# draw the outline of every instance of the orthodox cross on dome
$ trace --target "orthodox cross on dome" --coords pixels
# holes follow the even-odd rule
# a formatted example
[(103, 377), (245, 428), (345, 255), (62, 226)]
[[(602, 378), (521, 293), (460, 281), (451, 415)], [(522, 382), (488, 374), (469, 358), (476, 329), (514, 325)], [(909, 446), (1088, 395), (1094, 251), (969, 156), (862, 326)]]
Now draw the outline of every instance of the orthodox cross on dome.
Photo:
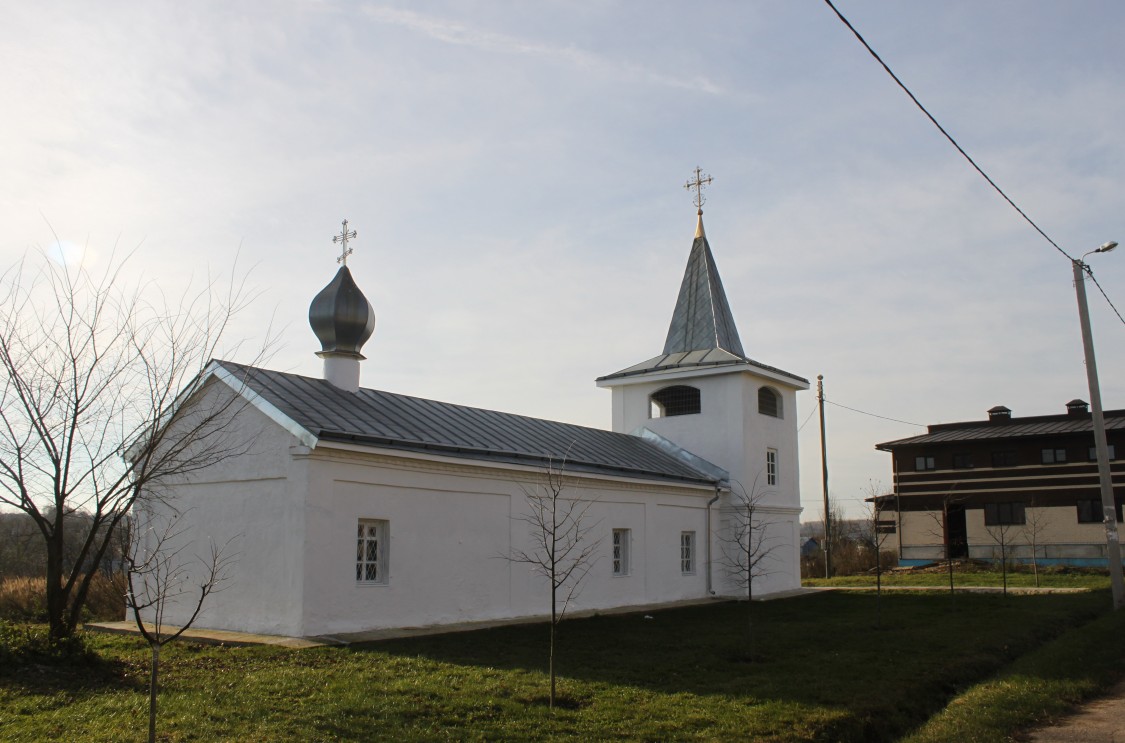
[(333, 237), (333, 243), (340, 243), (342, 247), (342, 254), (337, 258), (337, 262), (346, 266), (346, 262), (347, 256), (353, 253), (353, 249), (348, 246), (348, 241), (357, 237), (357, 233), (355, 229), (348, 231), (348, 220), (344, 219), (342, 222), (342, 230), (340, 234)]
[(697, 166), (694, 171), (694, 179), (689, 181), (684, 184), (684, 188), (690, 191), (694, 188), (695, 192), (693, 199), (693, 203), (697, 206), (698, 214), (702, 215), (702, 204), (706, 202), (703, 193), (703, 188), (711, 183), (713, 179), (710, 175), (702, 173), (701, 168)]

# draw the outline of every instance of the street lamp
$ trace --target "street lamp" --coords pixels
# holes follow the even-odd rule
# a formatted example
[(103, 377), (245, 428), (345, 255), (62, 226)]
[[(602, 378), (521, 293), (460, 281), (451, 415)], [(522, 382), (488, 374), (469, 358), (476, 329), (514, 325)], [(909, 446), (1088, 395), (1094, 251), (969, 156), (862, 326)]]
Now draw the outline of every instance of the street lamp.
[(1104, 522), (1106, 533), (1107, 557), (1110, 575), (1114, 609), (1120, 609), (1125, 601), (1125, 587), (1123, 583), (1120, 542), (1117, 527), (1116, 512), (1098, 377), (1088, 310), (1084, 279), (1090, 269), (1083, 259), (1090, 254), (1110, 252), (1119, 244), (1112, 241), (1084, 254), (1080, 259), (1072, 259), (1074, 279), (1079, 312), (1092, 414)]

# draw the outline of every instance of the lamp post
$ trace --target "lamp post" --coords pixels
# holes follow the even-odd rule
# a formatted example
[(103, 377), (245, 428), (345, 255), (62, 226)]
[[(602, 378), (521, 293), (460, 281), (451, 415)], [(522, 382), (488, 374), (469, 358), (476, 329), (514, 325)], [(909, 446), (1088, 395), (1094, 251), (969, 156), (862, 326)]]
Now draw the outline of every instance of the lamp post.
[(1114, 609), (1119, 609), (1125, 601), (1125, 587), (1123, 583), (1120, 542), (1117, 526), (1116, 511), (1098, 376), (1088, 310), (1084, 279), (1089, 269), (1083, 258), (1093, 253), (1106, 253), (1117, 247), (1118, 242), (1107, 242), (1097, 249), (1088, 252), (1079, 259), (1072, 260), (1074, 280), (1079, 312), (1092, 414), (1104, 524), (1106, 533), (1107, 559), (1110, 573)]

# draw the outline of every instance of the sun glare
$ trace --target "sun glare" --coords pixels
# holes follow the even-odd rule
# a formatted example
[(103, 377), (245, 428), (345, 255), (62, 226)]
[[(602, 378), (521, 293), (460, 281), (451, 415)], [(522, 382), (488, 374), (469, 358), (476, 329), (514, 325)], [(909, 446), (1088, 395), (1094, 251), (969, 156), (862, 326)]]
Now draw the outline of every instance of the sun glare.
[(47, 252), (48, 257), (60, 265), (72, 267), (78, 266), (82, 263), (85, 253), (84, 247), (78, 244), (65, 240), (60, 240), (53, 243), (48, 247)]

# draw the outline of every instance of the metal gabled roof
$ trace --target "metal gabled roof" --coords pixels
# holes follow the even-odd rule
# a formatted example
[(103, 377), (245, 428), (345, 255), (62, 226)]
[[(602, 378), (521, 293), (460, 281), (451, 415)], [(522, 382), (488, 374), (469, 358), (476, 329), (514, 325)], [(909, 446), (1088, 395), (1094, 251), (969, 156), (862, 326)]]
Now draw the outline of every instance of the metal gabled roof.
[[(928, 433), (902, 439), (877, 444), (875, 449), (888, 450), (905, 446), (981, 441), (1057, 435), (1093, 434), (1093, 422), (1090, 416), (1059, 415), (1035, 417), (1024, 420), (1017, 418), (1005, 423), (975, 422), (960, 424), (941, 424), (931, 427)], [(1125, 430), (1125, 410), (1105, 411), (1104, 418), (1106, 430)]]
[(721, 349), (713, 349), (698, 352), (663, 354), (605, 376), (596, 378), (598, 382), (646, 374), (651, 372), (745, 366), (752, 367), (748, 371), (766, 372), (785, 377), (792, 380), (793, 385), (806, 390), (809, 385), (808, 380), (789, 372), (761, 363), (749, 358), (737, 356)]
[(695, 236), (669, 328), (664, 349), (664, 354), (721, 349), (740, 357), (745, 355), (719, 273), (704, 231), (700, 212)]
[(363, 388), (354, 393), (337, 388), (328, 381), (221, 361), (216, 363), (245, 386), (243, 394), (280, 412), (318, 439), (439, 454), (446, 456), (520, 464), (564, 466), (566, 470), (638, 478), (716, 484), (715, 471), (697, 467), (643, 438), (603, 430)]

